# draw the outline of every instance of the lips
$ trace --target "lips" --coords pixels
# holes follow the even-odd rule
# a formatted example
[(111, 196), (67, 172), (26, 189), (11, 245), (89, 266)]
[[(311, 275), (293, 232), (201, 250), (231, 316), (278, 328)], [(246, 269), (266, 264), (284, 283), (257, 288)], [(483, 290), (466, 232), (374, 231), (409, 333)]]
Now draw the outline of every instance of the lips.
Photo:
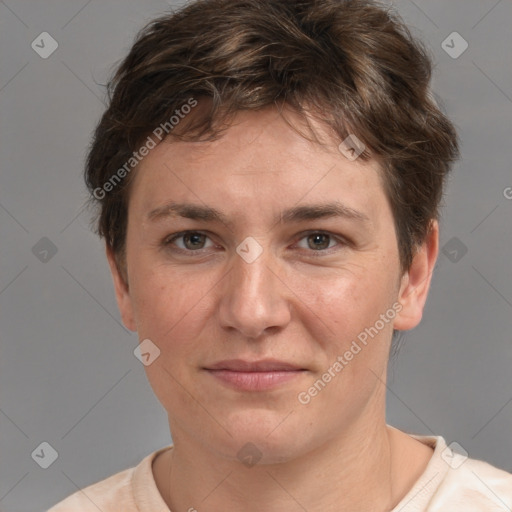
[(251, 362), (238, 359), (235, 360), (225, 360), (208, 366), (205, 370), (219, 382), (223, 383), (222, 384), (238, 391), (264, 391), (281, 386), (290, 381), (297, 378), (307, 372), (306, 369), (294, 364), (270, 359)]
[(233, 360), (227, 360), (216, 363), (207, 367), (206, 370), (225, 370), (237, 372), (269, 372), (292, 371), (305, 370), (305, 368), (292, 364), (276, 360), (269, 359), (252, 362), (245, 361), (240, 359), (235, 359)]

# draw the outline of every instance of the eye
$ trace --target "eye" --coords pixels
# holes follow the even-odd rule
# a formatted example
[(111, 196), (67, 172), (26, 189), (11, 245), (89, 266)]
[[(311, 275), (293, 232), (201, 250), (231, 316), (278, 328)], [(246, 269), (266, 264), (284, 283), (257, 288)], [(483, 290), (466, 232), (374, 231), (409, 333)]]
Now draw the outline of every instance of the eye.
[[(343, 241), (328, 233), (322, 232), (313, 232), (315, 233), (310, 233), (302, 237), (299, 241), (306, 240), (307, 245), (306, 249), (310, 249), (317, 252), (321, 252), (336, 246), (330, 244), (337, 241), (342, 242)], [(343, 242), (341, 245), (345, 245)], [(300, 246), (300, 243), (297, 245)]]
[[(171, 248), (181, 252), (190, 253), (194, 252), (199, 253), (204, 250), (215, 246), (211, 239), (204, 233), (197, 231), (186, 231), (171, 235), (164, 239), (162, 243), (163, 247), (175, 246)], [(301, 237), (296, 246), (310, 252), (325, 253), (331, 253), (327, 250), (333, 248), (337, 245), (344, 246), (348, 244), (346, 241), (327, 232), (310, 232)], [(302, 245), (304, 240), (307, 246)]]
[(214, 244), (212, 242), (210, 246), (205, 246), (206, 240), (210, 240), (206, 234), (196, 231), (189, 231), (172, 235), (164, 240), (164, 245), (167, 246), (172, 245), (176, 245), (179, 249), (183, 251), (190, 252), (196, 251), (210, 247)]

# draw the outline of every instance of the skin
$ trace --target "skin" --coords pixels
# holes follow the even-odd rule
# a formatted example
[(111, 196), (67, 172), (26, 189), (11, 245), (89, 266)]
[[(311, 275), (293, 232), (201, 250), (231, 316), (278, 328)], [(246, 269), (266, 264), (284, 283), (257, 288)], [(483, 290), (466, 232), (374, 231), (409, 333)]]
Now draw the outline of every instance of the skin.
[[(385, 423), (386, 370), (393, 327), (399, 330), (413, 329), (421, 319), (438, 250), (438, 226), (436, 221), (422, 246), (417, 249), (411, 268), (402, 275), (392, 213), (383, 188), (378, 161), (347, 160), (338, 149), (338, 144), (323, 127), (312, 121), (325, 146), (307, 140), (291, 128), (276, 109), (269, 108), (256, 112), (240, 112), (219, 141), (197, 143), (174, 141), (158, 145), (139, 165), (130, 194), (126, 250), (125, 273), (119, 271), (112, 253), (106, 249), (124, 325), (159, 347), (161, 355), (145, 369), (152, 388), (168, 414), (174, 447), (160, 455), (152, 465), (157, 487), (171, 510), (246, 511), (388, 511), (394, 507), (424, 471), (433, 450)], [(271, 390), (252, 392), (231, 389), (203, 369), (217, 361), (239, 358), (251, 361), (272, 358), (298, 365), (308, 371)], [(298, 393), (308, 390), (365, 329), (398, 302), (402, 310), (305, 406), (298, 401)], [(337, 201), (366, 215), (367, 221), (333, 217), (280, 223), (279, 216), (286, 208)], [(150, 221), (148, 214), (170, 201), (214, 207), (226, 216), (226, 223), (167, 216)], [(253, 237), (263, 248), (260, 257), (248, 264), (235, 250), (246, 237)], [(256, 465), (247, 468), (236, 455), (250, 441), (262, 456)], [(182, 237), (165, 245), (171, 235), (188, 230), (207, 235), (191, 242)], [(300, 121), (294, 112), (286, 112), (286, 118), (298, 125)], [(310, 232), (326, 234), (316, 239)]]

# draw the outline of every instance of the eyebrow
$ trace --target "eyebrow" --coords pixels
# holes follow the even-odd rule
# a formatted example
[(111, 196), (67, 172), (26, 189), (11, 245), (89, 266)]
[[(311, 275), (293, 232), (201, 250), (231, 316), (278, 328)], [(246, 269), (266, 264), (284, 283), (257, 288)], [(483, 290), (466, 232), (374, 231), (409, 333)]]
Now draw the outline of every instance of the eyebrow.
[[(312, 204), (292, 207), (280, 213), (278, 217), (274, 219), (275, 223), (280, 222), (291, 223), (309, 220), (338, 217), (365, 223), (370, 222), (370, 218), (362, 212), (349, 207), (337, 201), (324, 204)], [(222, 223), (229, 227), (233, 227), (233, 222), (224, 214), (216, 209), (208, 206), (189, 203), (177, 203), (172, 201), (149, 212), (147, 218), (151, 221), (157, 221), (167, 217), (179, 217), (208, 222), (215, 222)]]

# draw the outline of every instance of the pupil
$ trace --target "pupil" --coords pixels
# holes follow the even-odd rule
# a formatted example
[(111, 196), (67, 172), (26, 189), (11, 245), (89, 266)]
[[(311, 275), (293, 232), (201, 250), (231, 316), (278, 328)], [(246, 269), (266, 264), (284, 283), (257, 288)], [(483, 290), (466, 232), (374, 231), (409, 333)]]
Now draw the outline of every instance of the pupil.
[(190, 235), (186, 235), (186, 241), (191, 243), (192, 246), (197, 248), (197, 244), (199, 244), (200, 246), (201, 241), (202, 240), (200, 240), (203, 235), (199, 234), (188, 234)]
[(315, 241), (319, 241), (320, 238), (320, 241), (323, 237), (324, 241), (325, 242), (318, 244), (314, 243), (313, 246), (314, 249), (322, 249), (328, 247), (329, 243), (328, 240), (328, 236), (324, 234), (314, 234), (316, 235), (311, 235), (310, 239), (314, 239)]

